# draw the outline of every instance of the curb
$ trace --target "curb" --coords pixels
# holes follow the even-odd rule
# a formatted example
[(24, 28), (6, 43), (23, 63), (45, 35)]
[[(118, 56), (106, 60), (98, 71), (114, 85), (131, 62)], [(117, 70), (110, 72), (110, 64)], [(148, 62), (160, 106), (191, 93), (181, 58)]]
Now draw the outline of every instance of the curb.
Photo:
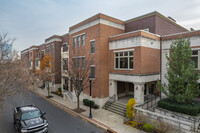
[(89, 122), (97, 126), (98, 127), (102, 128), (104, 130), (108, 132), (106, 133), (118, 133), (114, 131), (107, 126), (102, 123), (90, 118), (88, 118), (85, 116), (81, 114), (77, 113), (73, 111), (72, 110), (72, 109), (64, 105), (63, 105), (52, 99), (47, 98), (43, 95), (38, 92), (37, 92), (33, 90), (30, 90), (33, 92), (49, 102), (55, 105), (65, 111), (75, 116), (77, 116), (83, 119), (84, 120)]

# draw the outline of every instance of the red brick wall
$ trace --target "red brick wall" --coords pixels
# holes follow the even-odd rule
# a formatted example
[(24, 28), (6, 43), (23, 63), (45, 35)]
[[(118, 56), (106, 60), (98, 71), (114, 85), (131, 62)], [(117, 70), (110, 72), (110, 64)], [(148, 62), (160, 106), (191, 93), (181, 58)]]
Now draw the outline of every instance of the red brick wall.
[(155, 16), (151, 16), (141, 19), (126, 23), (125, 26), (125, 32), (128, 32), (138, 30), (149, 29), (149, 32), (154, 33), (156, 33), (155, 28)]
[[(133, 70), (118, 70), (114, 69), (114, 52), (112, 52), (116, 50), (110, 50), (109, 53), (109, 65), (110, 73), (114, 73), (135, 74), (147, 74), (156, 73), (160, 73), (160, 50), (156, 49), (149, 48), (145, 47), (134, 47), (130, 48), (126, 48), (129, 49), (134, 49), (134, 53), (133, 58), (134, 56), (133, 63)], [(125, 50), (123, 49), (117, 49), (120, 50)]]
[(102, 24), (100, 24), (100, 62), (99, 62), (101, 66), (101, 84), (99, 85), (100, 87), (100, 97), (107, 97), (109, 94), (109, 61), (110, 63), (109, 56), (109, 37), (115, 35), (121, 34), (124, 33), (124, 30), (123, 30), (106, 25)]
[(156, 19), (155, 24), (156, 24), (155, 29), (155, 33), (159, 35), (165, 35), (177, 33), (184, 32), (188, 31), (186, 30), (185, 30), (173, 24), (158, 16), (155, 16), (155, 21)]
[[(76, 56), (85, 56), (85, 60), (86, 59), (90, 56), (92, 58), (94, 58), (94, 62), (93, 65), (95, 65), (95, 80), (93, 81), (92, 88), (92, 96), (95, 97), (100, 97), (100, 98), (108, 96), (109, 89), (108, 86), (109, 82), (108, 81), (108, 72), (109, 74), (108, 64), (109, 60), (108, 59), (108, 46), (109, 46), (108, 42), (109, 36), (110, 36), (123, 33), (125, 31), (115, 28), (106, 25), (100, 24), (96, 24), (98, 25), (93, 26), (76, 33), (69, 35), (70, 62), (71, 65), (72, 59), (72, 58)], [(81, 45), (80, 47), (76, 46), (76, 48), (73, 48), (73, 36), (78, 35), (83, 33), (85, 33), (85, 46), (83, 46)], [(95, 54), (90, 54), (91, 52), (90, 40), (95, 40)], [(88, 88), (83, 92), (89, 94), (89, 88)]]

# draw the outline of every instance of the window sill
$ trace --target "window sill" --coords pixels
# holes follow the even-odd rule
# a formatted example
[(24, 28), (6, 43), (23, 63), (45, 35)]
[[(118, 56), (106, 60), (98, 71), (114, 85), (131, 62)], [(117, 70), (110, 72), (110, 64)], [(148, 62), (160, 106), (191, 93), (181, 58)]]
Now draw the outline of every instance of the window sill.
[(114, 70), (124, 70), (131, 71), (135, 69), (126, 69), (114, 68)]

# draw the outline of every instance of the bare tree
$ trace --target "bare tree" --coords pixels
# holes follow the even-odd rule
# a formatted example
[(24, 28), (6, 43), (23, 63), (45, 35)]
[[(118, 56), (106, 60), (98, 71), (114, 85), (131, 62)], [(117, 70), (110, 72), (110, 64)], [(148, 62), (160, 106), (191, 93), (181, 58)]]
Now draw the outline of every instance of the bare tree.
[(29, 70), (27, 65), (28, 64), (20, 60), (20, 59), (18, 54), (19, 53), (12, 49), (13, 43), (16, 40), (12, 38), (9, 38), (7, 33), (4, 34), (0, 34), (0, 104), (3, 103), (3, 102), (5, 98), (14, 94), (20, 91), (27, 86), (30, 82), (27, 81), (31, 78), (29, 78)]
[[(69, 62), (69, 67), (67, 71), (64, 71), (68, 76), (70, 80), (71, 84), (72, 85), (77, 98), (77, 111), (80, 111), (80, 103), (79, 105), (80, 97), (81, 93), (86, 89), (89, 88), (89, 77), (91, 73), (91, 64), (92, 66), (94, 62), (94, 58), (90, 56), (90, 54), (87, 56), (80, 56), (70, 57)], [(63, 65), (67, 65), (66, 62), (61, 61)]]

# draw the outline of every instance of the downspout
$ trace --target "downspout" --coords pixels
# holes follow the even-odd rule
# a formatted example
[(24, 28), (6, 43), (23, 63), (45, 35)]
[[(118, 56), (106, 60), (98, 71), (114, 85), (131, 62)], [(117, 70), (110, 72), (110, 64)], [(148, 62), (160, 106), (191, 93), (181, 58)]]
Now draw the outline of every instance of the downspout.
[[(160, 37), (160, 82), (162, 78), (162, 34)], [(160, 92), (160, 100), (161, 98), (161, 90)]]

